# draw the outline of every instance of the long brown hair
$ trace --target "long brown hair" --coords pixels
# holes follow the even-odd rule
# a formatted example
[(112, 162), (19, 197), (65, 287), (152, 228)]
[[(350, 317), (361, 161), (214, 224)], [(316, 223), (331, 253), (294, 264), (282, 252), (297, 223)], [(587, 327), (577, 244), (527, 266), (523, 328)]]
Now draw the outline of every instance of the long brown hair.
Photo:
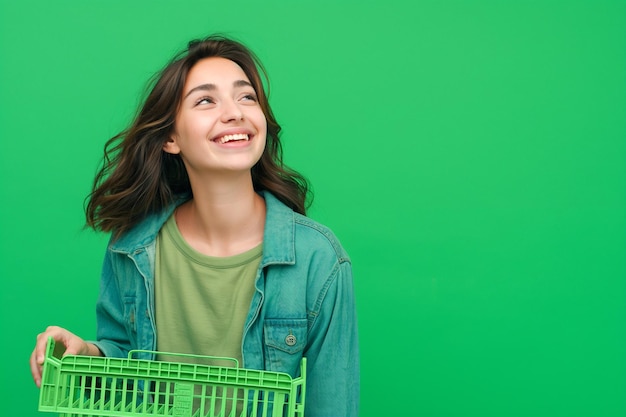
[(279, 139), (280, 127), (271, 110), (261, 77), (268, 83), (266, 71), (256, 56), (241, 43), (222, 36), (211, 36), (204, 39), (189, 42), (188, 48), (175, 56), (170, 62), (152, 81), (150, 90), (136, 117), (129, 127), (109, 140), (105, 145), (103, 163), (94, 180), (92, 191), (87, 199), (86, 208), (87, 225), (97, 230), (113, 233), (114, 237), (118, 237), (130, 229), (148, 215), (160, 211), (174, 201), (178, 195), (191, 194), (191, 188), (185, 167), (180, 156), (163, 151), (163, 146), (173, 131), (176, 117), (188, 73), (199, 60), (211, 57), (222, 57), (237, 63), (243, 70), (253, 86), (267, 121), (267, 137), (265, 149), (260, 159), (252, 168), (252, 178), (255, 191), (268, 190), (284, 203), (295, 211), (304, 214), (309, 203), (309, 188), (307, 180), (303, 176), (284, 165), (282, 159), (282, 147)]

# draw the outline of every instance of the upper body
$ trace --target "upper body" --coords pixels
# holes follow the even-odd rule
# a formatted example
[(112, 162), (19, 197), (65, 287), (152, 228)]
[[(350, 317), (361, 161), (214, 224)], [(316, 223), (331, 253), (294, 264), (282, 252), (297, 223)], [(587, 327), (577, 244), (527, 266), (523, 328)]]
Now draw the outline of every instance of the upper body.
[[(359, 390), (359, 358), (355, 306), (350, 259), (330, 230), (308, 218), (294, 212), (266, 191), (264, 197), (267, 209), (263, 253), (255, 284), (255, 291), (243, 331), (242, 351), (243, 355), (243, 367), (289, 373), (293, 377), (298, 376), (300, 360), (304, 355), (307, 359), (307, 383), (306, 416), (354, 416), (358, 414)], [(156, 239), (163, 223), (172, 215), (175, 205), (164, 211), (147, 218), (135, 228), (108, 246), (106, 254), (97, 309), (98, 331), (96, 345), (105, 356), (126, 357), (130, 349), (155, 350), (157, 342), (154, 299), (154, 272)], [(153, 355), (144, 352), (143, 358), (152, 359)]]
[[(309, 189), (306, 179), (283, 164), (278, 124), (273, 116), (261, 77), (262, 67), (252, 52), (240, 43), (219, 36), (190, 42), (187, 50), (175, 57), (160, 73), (131, 125), (107, 143), (103, 165), (95, 178), (86, 209), (87, 225), (113, 235), (106, 253), (97, 308), (97, 342), (88, 342), (65, 329), (53, 326), (40, 334), (31, 358), (31, 372), (36, 383), (41, 384), (41, 370), (47, 337), (53, 337), (67, 354), (125, 356), (130, 349), (159, 351), (163, 340), (174, 340), (163, 325), (163, 300), (176, 310), (176, 301), (160, 285), (166, 281), (174, 292), (186, 293), (179, 281), (179, 257), (161, 269), (162, 260), (177, 252), (168, 250), (166, 256), (161, 256), (164, 247), (161, 230), (170, 230), (172, 224), (185, 246), (202, 256), (226, 259), (262, 248), (258, 267), (248, 268), (242, 292), (226, 286), (211, 300), (222, 301), (221, 295), (247, 294), (239, 299), (237, 311), (248, 310), (228, 348), (235, 352), (240, 339), (243, 367), (281, 371), (296, 376), (301, 357), (307, 356), (306, 411), (308, 417), (356, 416), (358, 408), (358, 346), (350, 261), (331, 231), (305, 217)], [(210, 298), (201, 298), (197, 310), (186, 309), (187, 317), (204, 316), (208, 326), (225, 325), (230, 317), (225, 309), (210, 315)], [(204, 322), (196, 320), (178, 336), (183, 339), (204, 339)], [(192, 354), (210, 355), (214, 345), (208, 344), (200, 348), (188, 346)], [(206, 286), (205, 275), (197, 274), (194, 279)], [(190, 196), (178, 205), (180, 195)]]

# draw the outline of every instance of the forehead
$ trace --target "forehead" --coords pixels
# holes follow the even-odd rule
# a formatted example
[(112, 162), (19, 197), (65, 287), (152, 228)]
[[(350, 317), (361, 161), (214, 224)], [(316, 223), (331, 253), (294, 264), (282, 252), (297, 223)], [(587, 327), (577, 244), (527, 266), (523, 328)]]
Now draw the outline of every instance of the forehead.
[(241, 67), (235, 62), (225, 58), (219, 57), (210, 57), (199, 61), (190, 69), (185, 85), (185, 89), (193, 88), (195, 85), (207, 83), (214, 84), (219, 87), (221, 84), (232, 85), (233, 81), (241, 80), (250, 81)]

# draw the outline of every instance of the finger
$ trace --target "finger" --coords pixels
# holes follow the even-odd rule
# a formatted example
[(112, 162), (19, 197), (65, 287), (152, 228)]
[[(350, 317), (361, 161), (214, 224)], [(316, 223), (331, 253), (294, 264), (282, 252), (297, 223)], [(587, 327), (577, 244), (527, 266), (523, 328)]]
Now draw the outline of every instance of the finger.
[(37, 359), (37, 357), (36, 350), (34, 350), (30, 357), (30, 364), (31, 372), (33, 379), (33, 380), (37, 387), (41, 387), (42, 368)]
[(65, 353), (64, 351), (63, 356), (70, 355), (76, 355), (80, 354), (84, 350), (83, 347), (84, 342), (80, 339), (75, 339), (67, 342)]
[(62, 356), (71, 355), (77, 355), (84, 354), (85, 350), (85, 346), (86, 344), (83, 339), (70, 332), (66, 331), (64, 335), (65, 338), (64, 343), (65, 347), (65, 351)]
[(41, 366), (44, 363), (47, 345), (48, 341), (48, 337), (53, 336), (47, 331), (42, 333), (37, 336), (37, 340), (34, 353), (36, 362), (38, 364)]

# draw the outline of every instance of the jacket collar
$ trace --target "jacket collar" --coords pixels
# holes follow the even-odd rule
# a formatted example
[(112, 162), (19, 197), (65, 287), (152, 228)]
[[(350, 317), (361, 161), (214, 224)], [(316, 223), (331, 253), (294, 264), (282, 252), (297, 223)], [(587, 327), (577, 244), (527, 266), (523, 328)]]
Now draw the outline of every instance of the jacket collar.
[[(261, 261), (261, 266), (272, 264), (295, 264), (295, 225), (294, 212), (268, 191), (260, 191), (259, 193), (266, 201), (266, 221), (264, 230), (263, 251), (263, 257)], [(143, 220), (136, 226), (118, 239), (111, 243), (111, 251), (132, 254), (155, 243), (156, 238), (162, 226), (172, 214), (177, 207), (189, 198), (180, 198), (161, 212), (150, 215)]]
[(263, 191), (259, 193), (266, 200), (266, 221), (264, 230), (263, 249), (263, 257), (261, 261), (261, 267), (271, 264), (295, 264), (295, 212), (284, 204), (268, 191)]

